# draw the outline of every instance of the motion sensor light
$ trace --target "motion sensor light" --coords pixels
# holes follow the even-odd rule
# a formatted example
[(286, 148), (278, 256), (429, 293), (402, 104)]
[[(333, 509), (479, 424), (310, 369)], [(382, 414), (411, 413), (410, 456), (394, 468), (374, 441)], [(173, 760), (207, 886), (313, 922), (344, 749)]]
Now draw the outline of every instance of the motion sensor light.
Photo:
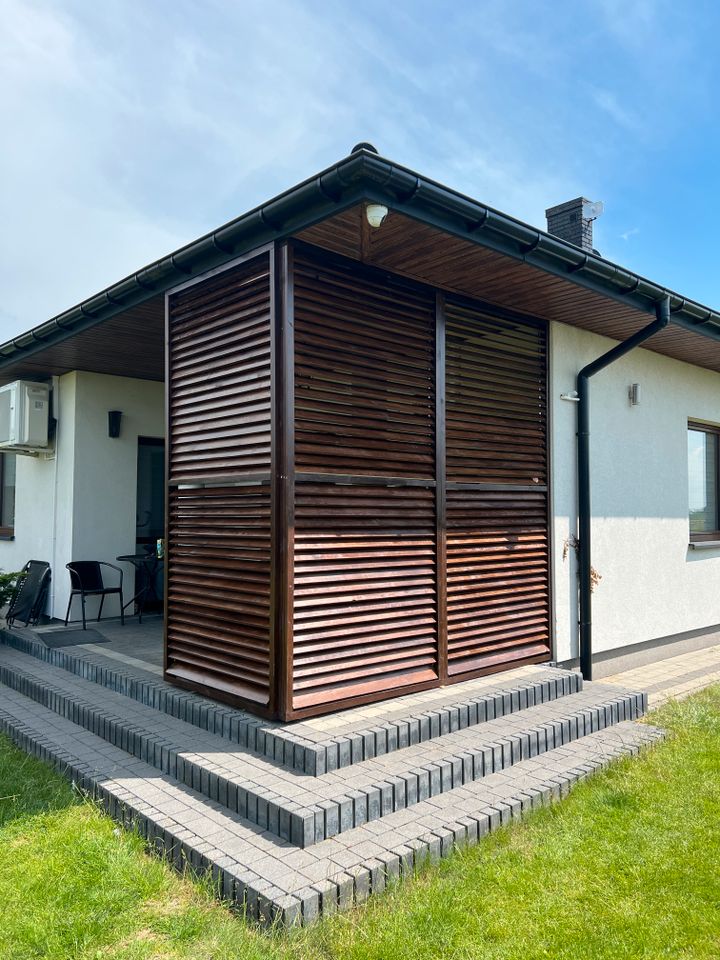
[(371, 227), (376, 229), (380, 227), (388, 214), (388, 209), (385, 205), (379, 204), (367, 204), (365, 210), (367, 222)]

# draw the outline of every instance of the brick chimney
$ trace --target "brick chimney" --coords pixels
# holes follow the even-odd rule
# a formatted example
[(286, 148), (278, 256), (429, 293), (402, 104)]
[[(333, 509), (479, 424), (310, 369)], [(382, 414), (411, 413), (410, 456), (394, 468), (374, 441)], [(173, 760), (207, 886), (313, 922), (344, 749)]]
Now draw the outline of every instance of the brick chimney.
[(549, 233), (573, 244), (588, 252), (593, 252), (593, 221), (602, 214), (603, 206), (601, 202), (591, 202), (582, 196), (550, 208), (545, 211), (547, 220), (547, 229)]

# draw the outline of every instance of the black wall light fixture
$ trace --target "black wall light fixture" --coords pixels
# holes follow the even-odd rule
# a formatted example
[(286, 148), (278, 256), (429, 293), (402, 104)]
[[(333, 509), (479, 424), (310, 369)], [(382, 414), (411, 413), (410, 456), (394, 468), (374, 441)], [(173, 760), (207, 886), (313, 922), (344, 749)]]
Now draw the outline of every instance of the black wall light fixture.
[(108, 411), (108, 436), (111, 438), (119, 438), (121, 424), (122, 412), (117, 410)]

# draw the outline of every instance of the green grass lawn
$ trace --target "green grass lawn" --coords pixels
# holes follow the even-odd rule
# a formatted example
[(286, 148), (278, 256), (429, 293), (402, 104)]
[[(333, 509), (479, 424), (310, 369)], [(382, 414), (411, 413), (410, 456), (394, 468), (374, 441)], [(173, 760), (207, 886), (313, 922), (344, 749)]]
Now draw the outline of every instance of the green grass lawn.
[(624, 761), (578, 787), (566, 801), (498, 833), (360, 908), (290, 935), (261, 933), (216, 904), (204, 886), (178, 877), (161, 862), (145, 854), (138, 838), (115, 829), (114, 824), (40, 763), (24, 756), (0, 737), (0, 959), (5, 960), (81, 960), (190, 958), (194, 960), (352, 958), (419, 960), (423, 958), (573, 958), (713, 958), (720, 958), (720, 685), (679, 704), (670, 704), (650, 718), (670, 731), (669, 740), (635, 760)]

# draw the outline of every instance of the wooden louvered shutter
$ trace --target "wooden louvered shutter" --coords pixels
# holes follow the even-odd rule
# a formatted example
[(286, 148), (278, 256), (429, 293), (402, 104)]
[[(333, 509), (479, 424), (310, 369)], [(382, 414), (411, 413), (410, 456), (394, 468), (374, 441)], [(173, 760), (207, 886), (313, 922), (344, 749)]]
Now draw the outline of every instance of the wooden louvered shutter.
[(264, 705), (270, 703), (270, 636), (271, 494), (271, 290), (269, 257), (264, 255), (172, 294), (168, 299), (168, 440), (167, 647), (167, 674), (172, 678)]
[(543, 323), (493, 317), (471, 304), (449, 297), (446, 306), (447, 607), (448, 673), (451, 678), (505, 664), (546, 657), (549, 652), (549, 547), (548, 540), (546, 327)]
[(296, 254), (294, 275), (295, 449), (294, 630), (292, 665), (293, 707), (297, 709), (390, 691), (437, 678), (437, 598), (434, 429), (434, 298), (431, 294), (333, 265), (318, 264), (306, 254)]

